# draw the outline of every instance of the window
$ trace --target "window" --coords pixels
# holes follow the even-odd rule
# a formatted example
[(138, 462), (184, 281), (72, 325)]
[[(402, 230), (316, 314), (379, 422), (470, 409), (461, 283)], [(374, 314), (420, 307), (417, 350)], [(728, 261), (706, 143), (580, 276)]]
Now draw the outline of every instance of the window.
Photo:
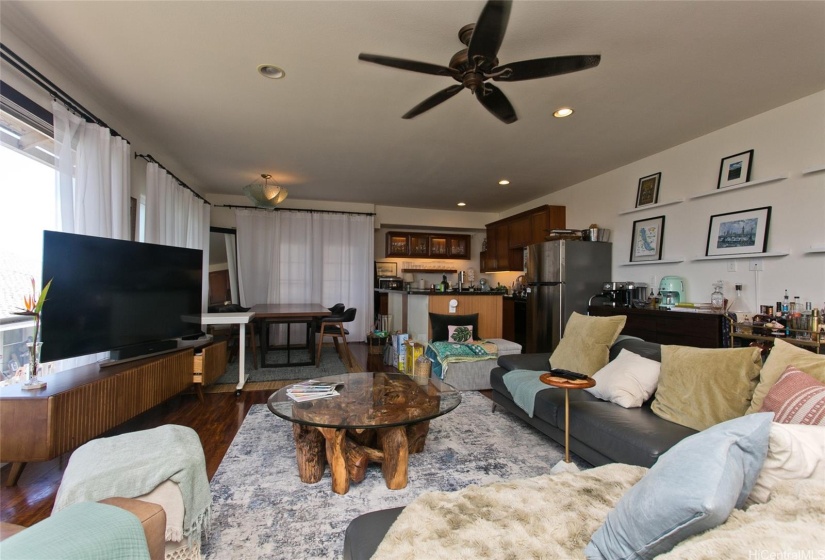
[(38, 291), (41, 287), (42, 235), (43, 229), (55, 229), (55, 187), (53, 141), (49, 136), (4, 111), (0, 111), (0, 241), (0, 334), (0, 376), (4, 382), (15, 378), (28, 360), (24, 344), (31, 335), (32, 321), (14, 314), (22, 305), (24, 295), (31, 292), (31, 278), (35, 279)]

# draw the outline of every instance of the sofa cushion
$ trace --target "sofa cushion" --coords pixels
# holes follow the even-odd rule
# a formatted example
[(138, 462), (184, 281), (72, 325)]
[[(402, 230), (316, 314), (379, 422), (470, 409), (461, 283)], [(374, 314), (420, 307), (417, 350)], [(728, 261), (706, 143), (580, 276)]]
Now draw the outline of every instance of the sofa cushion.
[(627, 350), (645, 358), (661, 362), (661, 344), (645, 341), (641, 338), (623, 335), (619, 335), (610, 350), (610, 360), (614, 360), (622, 350)]
[(449, 326), (472, 326), (472, 328), (475, 339), (481, 339), (481, 334), (478, 329), (478, 313), (463, 315), (429, 313), (432, 333), (432, 341), (444, 341), (448, 340), (448, 330)]
[(662, 346), (662, 364), (658, 387), (651, 409), (662, 418), (697, 430), (702, 430), (724, 421), (741, 416), (747, 411), (761, 365), (760, 351), (757, 347), (714, 349), (709, 349), (680, 346)]
[(550, 353), (530, 353), (528, 354), (522, 354), (500, 355), (497, 361), (498, 365), (506, 370), (523, 369), (538, 371), (547, 371), (550, 357)]
[(734, 509), (743, 505), (754, 484), (766, 456), (772, 414), (762, 413), (727, 421), (685, 439), (661, 457), (642, 480), (624, 494), (585, 549), (585, 555), (590, 560), (606, 558), (651, 558), (669, 551), (677, 544), (687, 538), (722, 524)]
[[(652, 466), (663, 454), (680, 441), (689, 436), (695, 434), (696, 430), (673, 423), (656, 416), (647, 405), (638, 408), (626, 409), (605, 401), (593, 400), (573, 400), (575, 395), (587, 392), (581, 391), (570, 391), (570, 431), (571, 437), (609, 457), (612, 461), (648, 467)], [(564, 424), (564, 408), (563, 396), (557, 409), (558, 426), (563, 430)]]
[(788, 366), (781, 378), (775, 383), (766, 396), (761, 407), (761, 412), (775, 412), (775, 422), (790, 424), (801, 424), (825, 426), (825, 385), (806, 373), (792, 366)]
[(592, 376), (597, 385), (584, 389), (600, 399), (612, 402), (626, 408), (633, 408), (640, 407), (654, 392), (658, 383), (661, 364), (657, 361), (647, 359), (627, 350), (621, 350), (620, 355)]
[(760, 410), (764, 399), (770, 389), (779, 379), (789, 365), (793, 365), (820, 381), (825, 383), (825, 355), (819, 355), (807, 350), (793, 345), (780, 339), (775, 339), (773, 347), (760, 373), (759, 382), (754, 392), (751, 404), (748, 412), (752, 413)]
[(771, 425), (768, 454), (759, 475), (748, 499), (748, 504), (757, 503), (766, 503), (776, 485), (785, 480), (796, 480), (811, 479), (818, 480), (825, 484), (825, 427), (796, 424), (782, 424), (775, 422)]
[(623, 315), (610, 317), (596, 317), (586, 316), (573, 312), (567, 322), (563, 336), (550, 358), (550, 363), (553, 368), (559, 368), (581, 373), (590, 376), (606, 365), (609, 360), (609, 351), (625, 324), (627, 317)]

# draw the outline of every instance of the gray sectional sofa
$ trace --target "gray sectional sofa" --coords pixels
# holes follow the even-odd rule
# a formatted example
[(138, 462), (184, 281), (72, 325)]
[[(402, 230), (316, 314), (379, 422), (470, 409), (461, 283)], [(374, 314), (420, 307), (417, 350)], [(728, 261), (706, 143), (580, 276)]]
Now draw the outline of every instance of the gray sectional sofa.
[[(600, 400), (583, 390), (571, 390), (569, 394), (570, 404), (570, 451), (595, 466), (616, 462), (647, 467), (652, 466), (660, 456), (679, 441), (695, 433), (695, 430), (665, 420), (654, 414), (650, 408), (652, 397), (640, 408), (626, 409), (610, 402)], [(559, 443), (564, 445), (564, 391), (549, 388), (537, 394), (532, 419), (518, 406), (504, 384), (503, 377), (509, 371), (519, 369), (547, 371), (550, 353), (500, 356), (497, 367), (491, 371), (492, 397), (496, 407), (501, 406)], [(614, 360), (623, 349), (653, 360), (661, 361), (661, 345), (630, 337), (621, 337), (610, 349), (610, 359)]]

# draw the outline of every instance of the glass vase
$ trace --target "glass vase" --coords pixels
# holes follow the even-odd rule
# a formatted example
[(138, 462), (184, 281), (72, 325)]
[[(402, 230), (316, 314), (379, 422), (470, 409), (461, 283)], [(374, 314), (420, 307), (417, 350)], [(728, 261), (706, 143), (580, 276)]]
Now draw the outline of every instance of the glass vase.
[(27, 342), (26, 344), (29, 355), (29, 362), (27, 365), (26, 379), (24, 385), (28, 387), (34, 387), (38, 388), (44, 386), (44, 383), (39, 379), (40, 363), (40, 355), (42, 346), (42, 342)]

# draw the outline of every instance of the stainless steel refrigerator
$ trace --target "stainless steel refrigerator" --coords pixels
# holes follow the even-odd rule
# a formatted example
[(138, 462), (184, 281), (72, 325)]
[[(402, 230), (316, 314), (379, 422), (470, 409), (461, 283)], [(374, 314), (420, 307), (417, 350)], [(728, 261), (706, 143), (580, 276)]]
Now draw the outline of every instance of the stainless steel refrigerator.
[(527, 316), (526, 353), (554, 351), (564, 332), (564, 326), (573, 311), (586, 315), (589, 297), (601, 291), (601, 285), (612, 277), (612, 243), (571, 240), (558, 240), (545, 242), (528, 246), (527, 269), (526, 279), (528, 288), (527, 301)]

